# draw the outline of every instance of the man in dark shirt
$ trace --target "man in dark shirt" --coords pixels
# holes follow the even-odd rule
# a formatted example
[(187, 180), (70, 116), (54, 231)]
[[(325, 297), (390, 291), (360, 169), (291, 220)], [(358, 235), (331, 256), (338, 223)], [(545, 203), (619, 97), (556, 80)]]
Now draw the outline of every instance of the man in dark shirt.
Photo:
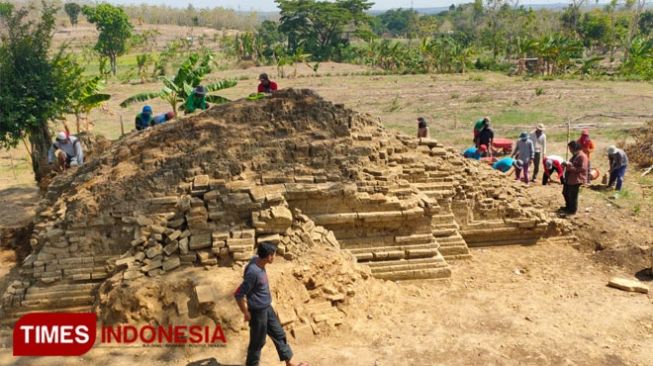
[(494, 133), (490, 126), (490, 122), (485, 120), (484, 126), (479, 133), (476, 139), (477, 144), (477, 148), (483, 145), (487, 146), (488, 153), (489, 157), (493, 155), (493, 145)]
[(266, 340), (266, 335), (271, 336), (281, 361), (285, 361), (286, 366), (295, 366), (291, 361), (293, 354), (291, 349), (287, 342), (285, 333), (271, 304), (272, 300), (269, 287), (268, 279), (265, 267), (274, 261), (276, 248), (272, 243), (262, 242), (257, 249), (257, 256), (252, 258), (245, 268), (243, 281), (236, 291), (235, 296), (238, 305), (250, 327), (250, 339), (247, 354), (246, 366), (259, 366), (261, 352)]

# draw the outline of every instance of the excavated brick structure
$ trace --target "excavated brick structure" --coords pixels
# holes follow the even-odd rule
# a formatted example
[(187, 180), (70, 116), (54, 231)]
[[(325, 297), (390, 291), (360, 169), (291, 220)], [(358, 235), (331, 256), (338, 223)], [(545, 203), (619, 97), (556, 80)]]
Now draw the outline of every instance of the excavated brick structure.
[[(24, 312), (39, 310), (90, 310), (94, 304), (96, 287), (109, 276), (120, 272), (125, 280), (161, 275), (184, 265), (230, 265), (251, 258), (257, 243), (266, 240), (275, 242), (288, 260), (301, 254), (301, 247), (320, 240), (350, 251), (360, 263), (367, 264), (376, 278), (399, 280), (443, 278), (451, 275), (447, 261), (470, 257), (468, 246), (535, 243), (543, 234), (549, 224), (544, 214), (519, 185), (478, 162), (465, 160), (455, 150), (446, 149), (435, 140), (420, 140), (385, 130), (377, 119), (331, 104), (309, 90), (288, 89), (258, 101), (242, 100), (215, 107), (198, 115), (125, 136), (88, 164), (55, 180), (39, 208), (31, 241), (33, 252), (22, 264), (22, 280), (11, 286), (1, 300), (8, 319), (14, 319)], [(299, 219), (305, 223), (301, 232), (290, 226)]]

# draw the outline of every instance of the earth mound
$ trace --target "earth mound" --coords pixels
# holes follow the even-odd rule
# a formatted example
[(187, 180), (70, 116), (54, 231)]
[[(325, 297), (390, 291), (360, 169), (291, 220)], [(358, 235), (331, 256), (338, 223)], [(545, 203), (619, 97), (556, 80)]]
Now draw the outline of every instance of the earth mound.
[[(229, 318), (192, 303), (205, 276), (196, 275), (202, 267), (232, 276), (219, 277), (224, 297), (240, 277), (242, 267), (262, 241), (274, 242), (288, 263), (288, 290), (276, 293), (277, 299), (288, 295), (299, 329), (317, 331), (320, 323), (336, 326), (341, 316), (311, 318), (309, 306), (336, 308), (356, 297), (357, 289), (349, 286), (368, 272), (377, 279), (404, 280), (443, 278), (450, 276), (449, 261), (470, 258), (469, 246), (535, 243), (544, 233), (555, 234), (556, 225), (547, 218), (540, 205), (519, 185), (478, 162), (463, 159), (459, 153), (432, 139), (418, 139), (385, 130), (378, 119), (329, 103), (311, 91), (287, 89), (258, 101), (242, 100), (218, 106), (194, 116), (133, 133), (118, 140), (92, 161), (55, 179), (38, 208), (31, 240), (32, 253), (21, 264), (22, 281), (16, 281), (1, 298), (8, 323), (24, 312), (39, 310), (97, 310), (106, 322), (166, 319), (198, 313), (215, 321)], [(328, 248), (335, 263), (301, 262), (316, 256), (315, 248)], [(173, 286), (168, 279), (185, 270), (198, 281), (180, 281)], [(319, 278), (330, 272), (350, 274), (329, 284)], [(346, 270), (347, 256), (366, 269)]]

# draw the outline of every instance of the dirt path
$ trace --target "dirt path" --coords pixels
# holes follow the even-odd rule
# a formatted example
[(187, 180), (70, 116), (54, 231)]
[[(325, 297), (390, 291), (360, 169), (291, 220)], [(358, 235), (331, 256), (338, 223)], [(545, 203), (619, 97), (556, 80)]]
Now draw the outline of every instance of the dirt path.
[[(653, 365), (653, 301), (648, 295), (628, 293), (606, 287), (606, 283), (612, 275), (625, 275), (623, 271), (594, 263), (587, 255), (565, 245), (543, 242), (534, 246), (515, 246), (473, 250), (473, 260), (454, 263), (451, 281), (398, 284), (389, 283), (383, 294), (378, 294), (378, 306), (346, 329), (325, 338), (307, 342), (291, 341), (298, 360), (308, 360), (314, 365), (450, 365)], [(216, 356), (223, 364), (240, 362), (246, 343), (246, 332), (237, 337), (231, 338), (226, 349), (159, 350), (142, 348), (114, 349), (103, 347), (95, 348), (81, 360), (49, 358), (12, 360), (8, 350), (0, 353), (0, 365), (101, 364), (109, 361), (114, 365), (184, 365), (193, 360)], [(280, 365), (269, 341), (264, 350), (262, 365)]]

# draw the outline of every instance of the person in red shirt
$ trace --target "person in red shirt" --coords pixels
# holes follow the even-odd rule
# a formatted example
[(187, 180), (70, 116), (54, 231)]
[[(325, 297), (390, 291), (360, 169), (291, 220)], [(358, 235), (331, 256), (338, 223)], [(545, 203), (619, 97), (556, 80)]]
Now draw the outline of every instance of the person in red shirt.
[(581, 149), (586, 156), (588, 161), (587, 177), (586, 184), (590, 184), (591, 176), (591, 154), (595, 147), (593, 142), (590, 138), (588, 129), (583, 129), (580, 137), (577, 141)]
[(277, 90), (278, 89), (278, 85), (273, 81), (271, 81), (266, 73), (262, 73), (259, 77), (260, 82), (258, 86), (258, 92), (261, 93), (271, 93)]
[(562, 164), (564, 160), (561, 156), (554, 155), (543, 157), (542, 161), (544, 174), (543, 175), (542, 185), (547, 185), (550, 180), (552, 181), (552, 173), (557, 172), (560, 183), (564, 184), (563, 178), (564, 170)]

